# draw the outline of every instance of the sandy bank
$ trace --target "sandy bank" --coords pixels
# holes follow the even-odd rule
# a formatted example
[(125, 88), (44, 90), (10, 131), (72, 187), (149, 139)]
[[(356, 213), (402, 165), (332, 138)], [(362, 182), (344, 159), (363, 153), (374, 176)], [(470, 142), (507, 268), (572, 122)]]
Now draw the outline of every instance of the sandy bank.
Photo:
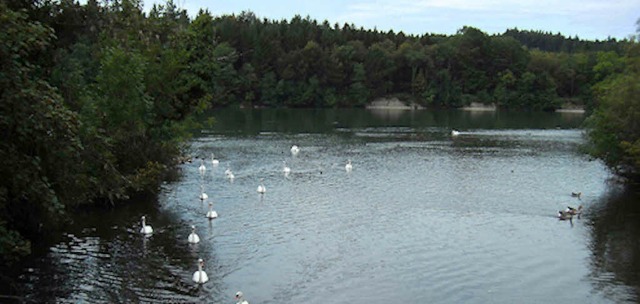
[(419, 105), (415, 104), (408, 105), (401, 101), (397, 98), (380, 98), (373, 101), (365, 107), (368, 109), (385, 109), (404, 110), (423, 109), (423, 107)]
[(495, 111), (497, 110), (497, 106), (495, 104), (485, 105), (486, 104), (472, 102), (469, 106), (462, 107), (461, 109), (467, 111)]
[(584, 114), (585, 112), (585, 110), (583, 109), (558, 109), (554, 112), (563, 113), (575, 113)]

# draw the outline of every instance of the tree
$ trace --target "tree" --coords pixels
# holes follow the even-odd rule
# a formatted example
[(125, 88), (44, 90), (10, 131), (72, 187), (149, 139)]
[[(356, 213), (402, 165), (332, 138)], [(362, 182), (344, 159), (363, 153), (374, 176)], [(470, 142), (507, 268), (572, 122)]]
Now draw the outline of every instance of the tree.
[(389, 93), (393, 87), (392, 76), (396, 67), (393, 59), (393, 55), (395, 52), (395, 46), (393, 42), (389, 40), (385, 40), (382, 42), (374, 43), (369, 49), (364, 61), (364, 66), (366, 73), (366, 86), (373, 91), (372, 97), (380, 97)]
[(588, 120), (589, 135), (590, 143), (589, 150), (592, 155), (603, 160), (614, 172), (635, 181), (640, 181), (640, 80), (640, 47), (635, 45), (624, 59), (626, 66), (624, 73), (610, 76), (595, 87), (598, 106)]
[(3, 139), (0, 143), (0, 171), (5, 177), (0, 182), (0, 260), (5, 259), (12, 254), (24, 254), (29, 252), (29, 239), (39, 234), (44, 227), (52, 227), (59, 223), (67, 203), (83, 199), (84, 190), (80, 182), (80, 154), (81, 146), (78, 135), (78, 117), (66, 108), (56, 90), (37, 74), (37, 66), (29, 63), (46, 49), (52, 36), (52, 30), (37, 22), (28, 21), (25, 13), (10, 10), (3, 2), (0, 6), (0, 95), (0, 128)]

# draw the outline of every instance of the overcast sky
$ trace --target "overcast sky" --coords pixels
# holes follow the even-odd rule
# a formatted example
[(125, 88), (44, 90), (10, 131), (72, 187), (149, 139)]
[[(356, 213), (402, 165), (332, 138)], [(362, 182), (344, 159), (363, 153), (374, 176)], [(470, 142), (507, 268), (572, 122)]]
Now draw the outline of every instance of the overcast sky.
[[(539, 30), (592, 40), (602, 40), (612, 37), (620, 39), (628, 37), (636, 33), (636, 22), (640, 16), (640, 0), (470, 0), (324, 0), (302, 1), (278, 0), (274, 1), (262, 0), (173, 0), (177, 5), (187, 10), (193, 18), (200, 8), (207, 8), (213, 15), (238, 14), (243, 11), (252, 11), (260, 18), (289, 20), (296, 15), (307, 16), (320, 22), (326, 20), (333, 24), (337, 22), (341, 25), (347, 23), (368, 29), (375, 28), (382, 31), (392, 30), (409, 34), (433, 33), (451, 35), (464, 26), (472, 26), (488, 34), (499, 34), (510, 28), (517, 28), (523, 30)], [(165, 3), (165, 0), (145, 0), (145, 11), (149, 10), (153, 3)]]

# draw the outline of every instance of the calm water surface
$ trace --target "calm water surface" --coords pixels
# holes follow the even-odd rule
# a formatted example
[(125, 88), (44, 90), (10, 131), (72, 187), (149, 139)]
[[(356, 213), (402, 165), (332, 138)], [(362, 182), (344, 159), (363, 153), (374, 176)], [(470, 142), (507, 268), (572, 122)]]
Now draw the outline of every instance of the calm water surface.
[[(164, 186), (158, 202), (140, 202), (121, 209), (88, 213), (75, 219), (74, 225), (50, 246), (45, 246), (21, 269), (15, 288), (30, 302), (187, 302), (234, 303), (233, 295), (240, 289), (251, 303), (612, 303), (638, 302), (640, 261), (638, 192), (618, 187), (602, 164), (580, 154), (582, 114), (525, 113), (335, 110), (226, 110), (214, 112), (215, 126), (199, 131), (191, 144), (192, 155), (207, 158), (204, 178), (198, 172), (199, 160), (183, 165), (181, 180)], [(569, 222), (556, 219), (556, 211), (581, 204), (586, 208), (581, 218)], [(198, 258), (203, 258), (210, 281), (199, 287), (190, 281)], [(202, 185), (220, 216), (212, 222), (204, 218), (209, 206), (198, 199)], [(148, 239), (138, 234), (142, 214), (155, 229)], [(195, 225), (202, 240), (197, 246), (186, 243), (191, 225)], [(262, 178), (267, 191), (263, 196), (255, 191)], [(292, 144), (300, 145), (301, 152), (293, 157), (289, 150)], [(231, 182), (223, 172), (229, 167), (236, 177)], [(283, 173), (283, 160), (293, 170), (288, 176)], [(215, 168), (210, 162), (211, 152), (221, 163)], [(349, 159), (354, 164), (352, 173), (343, 168)], [(463, 133), (452, 139), (450, 129), (457, 128)], [(572, 191), (582, 191), (582, 200), (570, 196)]]

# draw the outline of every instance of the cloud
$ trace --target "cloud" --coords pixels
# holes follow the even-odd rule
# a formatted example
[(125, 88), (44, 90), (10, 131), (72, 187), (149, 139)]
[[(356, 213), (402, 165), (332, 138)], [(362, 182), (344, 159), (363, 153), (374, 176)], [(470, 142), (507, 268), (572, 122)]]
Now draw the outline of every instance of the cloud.
[[(510, 0), (506, 1), (492, 0), (381, 0), (370, 1), (357, 0), (346, 5), (345, 13), (336, 17), (340, 23), (352, 23), (358, 26), (403, 30), (408, 33), (418, 33), (422, 32), (451, 33), (465, 25), (469, 25), (494, 32), (500, 32), (514, 27), (555, 32), (562, 32), (569, 36), (581, 33), (581, 37), (587, 36), (604, 38), (608, 35), (619, 37), (626, 37), (624, 28), (629, 28), (632, 34), (636, 17), (630, 17), (631, 12), (637, 14), (640, 9), (640, 0), (603, 1), (599, 0), (567, 0), (563, 1), (547, 0)], [(419, 25), (411, 24), (419, 21)], [(623, 22), (628, 22), (627, 27)], [(619, 20), (624, 17), (625, 21)]]
[(373, 18), (389, 16), (417, 15), (444, 10), (451, 11), (518, 15), (574, 16), (584, 14), (594, 16), (615, 14), (639, 9), (640, 5), (637, 0), (606, 1), (596, 0), (567, 0), (563, 1), (547, 0), (512, 0), (508, 1), (488, 0), (417, 0), (413, 1), (401, 0), (377, 0), (375, 1), (358, 1), (346, 6), (347, 14), (343, 15), (341, 19), (345, 19), (351, 16), (358, 18)]

